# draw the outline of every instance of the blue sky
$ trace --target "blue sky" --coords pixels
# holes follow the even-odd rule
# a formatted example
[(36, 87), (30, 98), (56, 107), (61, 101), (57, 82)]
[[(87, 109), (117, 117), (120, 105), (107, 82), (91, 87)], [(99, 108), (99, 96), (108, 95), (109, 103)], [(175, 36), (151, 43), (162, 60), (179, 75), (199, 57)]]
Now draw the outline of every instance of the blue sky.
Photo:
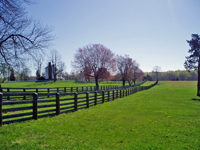
[(127, 54), (139, 63), (142, 70), (146, 72), (150, 72), (154, 66), (161, 66), (162, 71), (175, 70), (184, 70), (183, 64), (188, 53), (189, 46), (186, 41), (191, 39), (191, 33), (200, 34), (200, 8), (199, 10), (200, 0), (56, 0), (36, 0), (37, 4), (25, 6), (29, 16), (41, 21), (44, 25), (48, 25), (54, 28), (53, 33), (57, 37), (52, 43), (51, 49), (57, 50), (61, 55), (67, 67), (66, 71), (69, 72), (72, 70), (71, 63), (73, 60), (75, 50), (86, 45), (99, 43), (104, 45), (116, 54), (121, 55)]

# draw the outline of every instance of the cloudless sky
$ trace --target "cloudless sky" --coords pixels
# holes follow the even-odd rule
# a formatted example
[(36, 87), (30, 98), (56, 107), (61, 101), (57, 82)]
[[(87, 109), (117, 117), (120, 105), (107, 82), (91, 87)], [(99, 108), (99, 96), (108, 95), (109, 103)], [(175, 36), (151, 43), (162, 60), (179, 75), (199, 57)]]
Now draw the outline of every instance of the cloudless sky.
[(52, 33), (57, 37), (52, 43), (51, 49), (55, 49), (61, 54), (62, 58), (66, 65), (68, 74), (72, 70), (71, 63), (73, 59), (75, 51), (79, 48), (89, 44), (102, 44), (116, 54), (121, 55), (127, 54), (139, 63), (141, 69), (145, 72), (151, 72), (154, 66), (161, 66), (162, 71), (175, 70), (184, 70), (183, 64), (185, 60), (185, 56), (189, 55), (188, 51), (190, 47), (186, 41), (191, 39), (191, 34), (200, 34), (200, 0), (35, 0), (38, 4), (30, 5), (25, 5), (28, 15), (33, 17), (35, 19), (41, 21), (43, 25), (48, 25), (53, 27), (54, 29)]

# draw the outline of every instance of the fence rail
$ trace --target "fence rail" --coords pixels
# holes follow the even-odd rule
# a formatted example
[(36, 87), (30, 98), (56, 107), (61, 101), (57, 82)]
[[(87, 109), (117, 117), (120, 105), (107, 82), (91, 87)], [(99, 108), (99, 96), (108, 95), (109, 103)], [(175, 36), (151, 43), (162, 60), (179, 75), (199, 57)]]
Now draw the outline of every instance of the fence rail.
[[(97, 88), (95, 87), (97, 86), (80, 86), (78, 87), (61, 87), (43, 88), (16, 88), (2, 87), (3, 93), (18, 92), (28, 92), (37, 93), (41, 96), (47, 96), (49, 99), (50, 93), (67, 93), (82, 92), (93, 91), (95, 92)], [(144, 81), (140, 83), (135, 85), (129, 86), (121, 86), (115, 85), (99, 86), (99, 89), (100, 91), (105, 90), (111, 90), (115, 89), (128, 88), (132, 87), (139, 86), (146, 82), (147, 81)], [(24, 100), (30, 99), (30, 97), (25, 95), (14, 95), (15, 99), (19, 99), (20, 98)], [(11, 95), (8, 94), (7, 97), (3, 97), (5, 101), (6, 100), (10, 100), (12, 98)], [(45, 94), (49, 93), (47, 94), (49, 95), (45, 95)], [(44, 92), (44, 95), (41, 95), (43, 94)]]
[[(45, 96), (53, 95), (53, 97), (45, 99), (40, 100), (40, 94), (36, 93), (28, 92), (22, 92), (24, 93), (18, 92), (0, 93), (0, 127), (1, 125), (10, 123), (17, 122), (34, 119), (36, 120), (43, 117), (50, 116), (58, 115), (64, 113), (76, 111), (80, 109), (87, 108), (106, 102), (107, 102), (130, 95), (139, 91), (145, 90), (150, 88), (157, 84), (157, 82), (155, 82), (155, 83), (149, 86), (140, 86), (132, 87), (125, 89), (104, 90), (100, 91), (83, 92), (65, 93), (65, 94), (57, 92), (55, 93), (40, 93), (44, 96)], [(3, 100), (4, 95), (5, 97), (10, 96), (31, 96), (32, 98), (31, 100), (13, 101), (3, 101)]]

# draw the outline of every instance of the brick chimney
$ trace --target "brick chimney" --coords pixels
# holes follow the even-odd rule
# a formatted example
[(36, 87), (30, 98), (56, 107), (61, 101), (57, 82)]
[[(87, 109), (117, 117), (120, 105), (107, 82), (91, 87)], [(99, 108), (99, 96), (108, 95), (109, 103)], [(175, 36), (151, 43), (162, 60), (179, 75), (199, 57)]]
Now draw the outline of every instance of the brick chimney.
[(52, 71), (51, 62), (49, 62), (48, 70), (49, 76), (49, 80), (52, 80)]

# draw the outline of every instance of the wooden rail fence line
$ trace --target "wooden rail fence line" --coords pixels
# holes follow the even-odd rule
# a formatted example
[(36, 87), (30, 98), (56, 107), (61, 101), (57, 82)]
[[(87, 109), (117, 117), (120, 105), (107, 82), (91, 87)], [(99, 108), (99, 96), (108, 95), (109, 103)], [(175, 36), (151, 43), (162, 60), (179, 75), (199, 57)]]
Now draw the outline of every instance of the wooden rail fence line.
[[(5, 94), (0, 93), (0, 126), (11, 123), (34, 119), (36, 120), (39, 118), (50, 116), (59, 115), (59, 114), (71, 112), (76, 111), (80, 109), (87, 108), (106, 102), (127, 96), (137, 92), (140, 91), (148, 89), (156, 85), (157, 83), (156, 81), (155, 83), (149, 86), (141, 86), (131, 87), (127, 89), (105, 90), (101, 91), (83, 92), (65, 93), (58, 93), (60, 92), (52, 93), (39, 93), (41, 94), (28, 92), (19, 93), (21, 92), (16, 93), (12, 93), (8, 92), (4, 93)], [(3, 101), (3, 96), (10, 96), (31, 96), (33, 100), (19, 101)], [(39, 98), (41, 95), (44, 96), (54, 96), (53, 99), (40, 100)], [(65, 95), (67, 97), (62, 97)]]
[[(53, 93), (58, 92), (66, 93), (83, 92), (92, 91), (96, 91), (96, 86), (81, 86), (79, 87), (60, 87), (44, 88), (14, 88), (2, 87), (3, 93), (6, 92), (35, 92), (39, 94), (42, 93)], [(140, 83), (135, 85), (129, 86), (125, 86), (111, 85), (103, 86), (99, 86), (99, 89), (100, 91), (105, 90), (111, 90), (115, 89), (128, 88), (132, 87), (139, 86), (146, 82), (147, 81), (144, 81)], [(21, 99), (26, 100), (28, 98), (25, 94), (23, 97), (20, 95), (14, 97), (17, 98), (23, 98)], [(5, 99), (10, 100), (11, 95), (6, 96), (8, 97), (2, 97)], [(47, 97), (49, 98), (49, 94)]]

